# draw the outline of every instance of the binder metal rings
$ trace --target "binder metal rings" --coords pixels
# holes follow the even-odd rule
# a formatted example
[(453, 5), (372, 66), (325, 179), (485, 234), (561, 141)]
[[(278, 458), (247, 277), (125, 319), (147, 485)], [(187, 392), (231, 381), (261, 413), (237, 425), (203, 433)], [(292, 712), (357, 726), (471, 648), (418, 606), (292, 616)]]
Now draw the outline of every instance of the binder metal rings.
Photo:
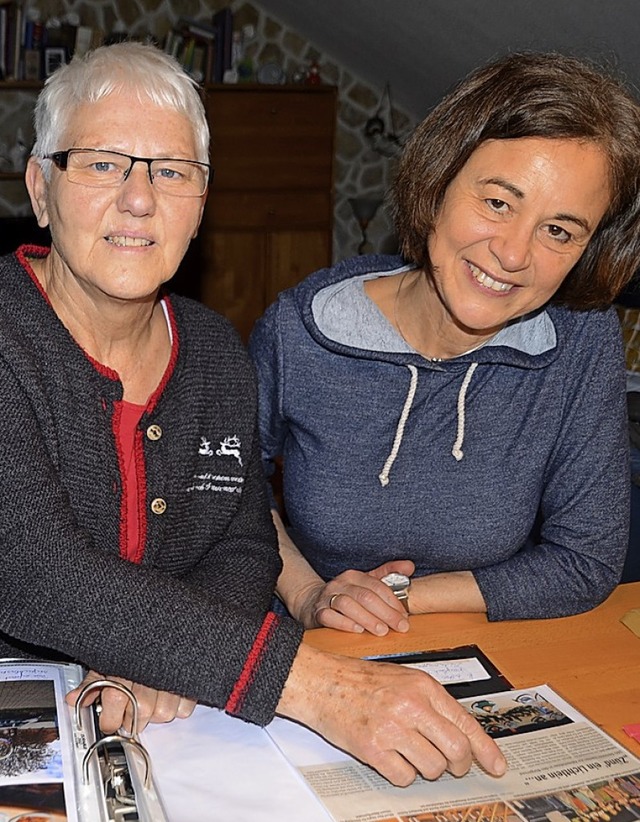
[(132, 705), (132, 731), (130, 735), (116, 734), (103, 737), (92, 744), (88, 749), (83, 760), (83, 784), (89, 784), (89, 763), (92, 756), (101, 746), (111, 742), (119, 742), (124, 748), (127, 744), (139, 751), (144, 760), (145, 765), (144, 788), (150, 788), (150, 760), (146, 750), (139, 740), (137, 732), (138, 708), (137, 701), (130, 689), (118, 682), (104, 679), (91, 682), (82, 688), (75, 705), (75, 721), (78, 729), (82, 731), (81, 709), (84, 701), (91, 692), (109, 687), (118, 690), (127, 696)]
[(136, 739), (132, 737), (125, 737), (118, 734), (114, 734), (100, 738), (90, 746), (85, 755), (83, 761), (83, 784), (89, 784), (89, 763), (92, 755), (99, 750), (100, 747), (111, 742), (118, 742), (124, 747), (129, 744), (141, 753), (145, 763), (144, 788), (150, 789), (150, 762), (148, 753), (142, 744)]

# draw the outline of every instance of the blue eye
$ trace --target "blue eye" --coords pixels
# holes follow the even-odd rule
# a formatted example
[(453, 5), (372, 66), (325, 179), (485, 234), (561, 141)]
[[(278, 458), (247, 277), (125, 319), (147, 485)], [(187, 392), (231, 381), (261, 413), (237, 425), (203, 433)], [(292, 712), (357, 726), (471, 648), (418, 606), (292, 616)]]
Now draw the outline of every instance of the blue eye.
[(165, 179), (172, 180), (179, 179), (181, 176), (177, 170), (169, 168), (162, 168), (157, 170), (157, 176), (162, 177)]

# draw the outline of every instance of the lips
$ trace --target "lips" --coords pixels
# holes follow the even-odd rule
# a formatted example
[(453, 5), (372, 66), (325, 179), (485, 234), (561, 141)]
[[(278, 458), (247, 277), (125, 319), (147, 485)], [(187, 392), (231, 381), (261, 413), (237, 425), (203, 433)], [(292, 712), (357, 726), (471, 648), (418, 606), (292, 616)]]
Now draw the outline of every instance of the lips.
[(107, 242), (122, 247), (145, 247), (153, 244), (151, 240), (145, 238), (117, 235), (110, 235), (106, 237)]
[(467, 261), (467, 264), (475, 280), (484, 287), (497, 292), (504, 293), (510, 291), (514, 286), (511, 284), (495, 280), (476, 266)]

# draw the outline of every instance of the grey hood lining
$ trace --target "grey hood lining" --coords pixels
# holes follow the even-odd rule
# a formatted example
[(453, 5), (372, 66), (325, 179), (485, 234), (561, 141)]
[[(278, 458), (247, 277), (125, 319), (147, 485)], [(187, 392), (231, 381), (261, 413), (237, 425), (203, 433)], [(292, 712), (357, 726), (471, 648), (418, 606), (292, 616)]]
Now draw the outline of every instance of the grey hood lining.
[[(332, 342), (358, 349), (383, 353), (417, 353), (400, 336), (384, 315), (364, 291), (364, 282), (383, 276), (390, 276), (411, 270), (408, 265), (390, 271), (374, 272), (349, 278), (320, 289), (313, 298), (312, 305), (313, 318), (320, 333)], [(557, 339), (554, 324), (546, 311), (538, 311), (510, 323), (498, 332), (483, 348), (504, 346), (531, 356), (538, 356), (556, 347)]]

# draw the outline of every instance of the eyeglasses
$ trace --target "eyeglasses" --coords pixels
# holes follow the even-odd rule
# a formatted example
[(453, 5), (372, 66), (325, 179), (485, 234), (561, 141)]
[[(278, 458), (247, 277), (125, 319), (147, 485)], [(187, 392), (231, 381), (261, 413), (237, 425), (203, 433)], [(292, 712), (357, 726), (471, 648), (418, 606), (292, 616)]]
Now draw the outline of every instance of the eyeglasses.
[(72, 148), (46, 155), (45, 159), (51, 159), (58, 169), (65, 172), (68, 180), (73, 183), (96, 188), (116, 188), (126, 181), (135, 163), (140, 162), (147, 164), (150, 182), (158, 192), (178, 197), (198, 197), (204, 194), (213, 171), (210, 165), (193, 160), (162, 158), (144, 158), (113, 151), (82, 148)]

